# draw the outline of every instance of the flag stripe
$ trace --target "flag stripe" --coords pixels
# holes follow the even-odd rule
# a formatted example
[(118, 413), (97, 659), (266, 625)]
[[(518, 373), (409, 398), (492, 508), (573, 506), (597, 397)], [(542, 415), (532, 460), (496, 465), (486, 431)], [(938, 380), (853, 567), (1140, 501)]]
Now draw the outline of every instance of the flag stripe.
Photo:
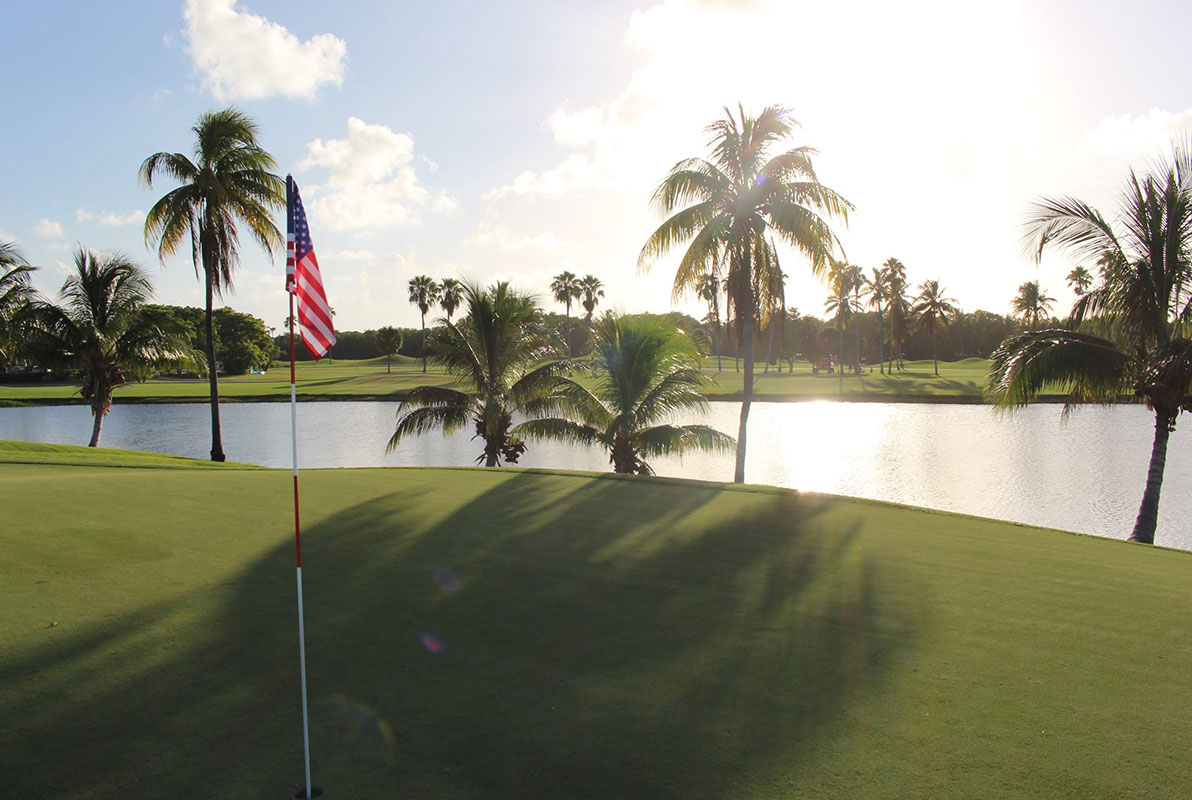
[(308, 225), (297, 185), (291, 178), (288, 183), (287, 258), (287, 270), (286, 289), (297, 297), (297, 313), (302, 339), (308, 350), (316, 360), (327, 354), (336, 341), (331, 312), (326, 296), (316, 255), (310, 238)]

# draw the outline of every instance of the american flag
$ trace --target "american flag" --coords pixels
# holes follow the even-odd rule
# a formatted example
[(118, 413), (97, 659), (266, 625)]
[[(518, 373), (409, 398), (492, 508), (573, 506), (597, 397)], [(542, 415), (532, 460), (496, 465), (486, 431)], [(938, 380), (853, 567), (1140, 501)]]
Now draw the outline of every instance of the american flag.
[(336, 342), (331, 310), (328, 304), (298, 187), (291, 176), (287, 176), (287, 237), (286, 290), (297, 297), (297, 315), (302, 339), (307, 349), (316, 360), (324, 356)]

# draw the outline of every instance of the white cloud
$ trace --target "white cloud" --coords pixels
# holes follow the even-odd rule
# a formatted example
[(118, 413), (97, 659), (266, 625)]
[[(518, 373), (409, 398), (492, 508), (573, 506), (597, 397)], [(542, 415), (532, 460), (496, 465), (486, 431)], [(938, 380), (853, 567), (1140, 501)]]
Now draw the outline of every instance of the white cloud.
[(516, 236), (503, 224), (482, 221), (478, 226), (476, 234), (468, 240), (468, 244), (497, 248), (504, 251), (529, 249), (538, 250), (555, 250), (568, 247), (574, 247), (574, 243), (561, 241), (553, 232), (545, 232), (530, 236)]
[(336, 230), (360, 230), (421, 223), (421, 212), (424, 208), (438, 214), (449, 214), (457, 208), (457, 200), (442, 191), (432, 192), (421, 183), (415, 169), (414, 139), (410, 133), (398, 133), (383, 125), (367, 123), (355, 116), (347, 120), (347, 138), (330, 140), (317, 139), (307, 144), (307, 155), (297, 167), (301, 170), (319, 166), (328, 170), (327, 182), (302, 190), (311, 199), (307, 206), (321, 222)]
[(303, 42), (281, 25), (237, 8), (237, 0), (187, 0), (184, 12), (189, 53), (206, 89), (218, 100), (257, 99), (279, 95), (291, 98), (312, 98), (324, 84), (342, 85), (347, 52), (345, 42), (330, 33), (319, 34)]
[(143, 221), (145, 215), (143, 211), (137, 210), (121, 215), (110, 212), (102, 212), (98, 213), (79, 208), (76, 212), (76, 221), (83, 222), (95, 222), (102, 226), (113, 227), (132, 225)]
[(575, 154), (568, 157), (558, 165), (541, 172), (525, 171), (516, 176), (511, 182), (492, 190), (485, 195), (486, 200), (497, 200), (510, 196), (524, 196), (550, 198), (558, 198), (566, 196), (576, 190), (601, 186), (609, 183), (607, 178), (588, 155)]
[(32, 231), (35, 236), (46, 239), (60, 239), (65, 237), (64, 231), (60, 223), (43, 218), (33, 227)]

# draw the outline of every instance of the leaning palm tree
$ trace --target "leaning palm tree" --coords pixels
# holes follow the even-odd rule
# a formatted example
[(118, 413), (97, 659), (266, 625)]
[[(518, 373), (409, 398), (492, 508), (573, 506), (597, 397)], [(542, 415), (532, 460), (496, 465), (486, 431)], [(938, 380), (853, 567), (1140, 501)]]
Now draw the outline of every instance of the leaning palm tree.
[(425, 317), (431, 308), (438, 300), (440, 287), (432, 278), (426, 275), (420, 275), (410, 279), (408, 284), (409, 302), (419, 308), (421, 316), (423, 374), (427, 373), (427, 338)]
[(1078, 265), (1070, 271), (1066, 277), (1066, 281), (1070, 287), (1078, 297), (1086, 294), (1094, 281), (1093, 275), (1083, 266)]
[(90, 405), (94, 420), (89, 446), (98, 447), (104, 418), (111, 408), (114, 389), (125, 384), (128, 374), (142, 376), (167, 364), (197, 361), (189, 343), (191, 331), (163, 308), (144, 308), (153, 295), (147, 272), (120, 254), (99, 254), (79, 248), (74, 255), (74, 270), (59, 292), (64, 306), (44, 304), (38, 309), (37, 331), (31, 346), (40, 361), (64, 367), (78, 375), (81, 397)]
[(421, 386), (409, 391), (398, 410), (395, 430), (389, 441), (387, 453), (397, 447), (404, 438), (437, 429), (449, 433), (473, 424), (475, 437), (484, 441), (484, 448), (476, 463), (490, 467), (515, 462), (526, 449), (524, 441), (511, 433), (514, 414), (546, 394), (555, 375), (572, 363), (556, 359), (558, 344), (541, 323), (541, 314), (533, 299), (512, 289), (507, 282), (498, 283), (485, 290), (474, 284), (465, 285), (464, 300), (468, 315), (458, 324), (445, 320), (429, 344), (432, 358), (460, 380), (471, 384), (473, 393), (437, 386)]
[(1021, 317), (1025, 326), (1029, 329), (1033, 329), (1050, 316), (1054, 299), (1046, 294), (1041, 288), (1039, 281), (1029, 281), (1019, 285), (1018, 293), (1011, 302), (1014, 313)]
[(219, 395), (212, 314), (214, 298), (232, 290), (234, 274), (239, 261), (239, 223), (243, 223), (256, 241), (271, 255), (284, 241), (273, 221), (273, 212), (285, 206), (285, 182), (270, 170), (276, 169), (275, 159), (258, 144), (258, 125), (240, 111), (232, 108), (203, 114), (192, 129), (196, 139), (193, 161), (183, 153), (157, 152), (145, 160), (140, 169), (140, 179), (148, 188), (162, 174), (182, 185), (163, 196), (148, 212), (144, 229), (145, 243), (155, 245), (162, 261), (174, 254), (188, 239), (196, 275), (203, 278), (206, 304), (205, 333), (208, 377), (210, 388), (212, 436), (211, 461), (225, 461), (219, 418)]
[(31, 303), (38, 296), (31, 283), (31, 275), (35, 268), (29, 265), (15, 243), (0, 241), (0, 364), (7, 364), (13, 359), (16, 350), (21, 344), (31, 319)]
[(745, 363), (745, 371), (734, 480), (744, 482), (747, 422), (753, 395), (754, 335), (764, 303), (764, 270), (777, 267), (776, 258), (771, 258), (770, 237), (776, 237), (807, 257), (814, 274), (821, 274), (841, 247), (828, 222), (832, 218), (846, 219), (852, 204), (819, 182), (812, 164), (814, 149), (799, 146), (769, 158), (771, 149), (789, 138), (798, 124), (786, 109), (773, 105), (752, 118), (739, 106), (737, 118), (726, 108), (724, 118), (709, 125), (711, 159), (689, 158), (675, 164), (654, 193), (652, 203), (668, 218), (650, 235), (639, 256), (639, 268), (647, 268), (664, 253), (689, 241), (674, 278), (674, 295), (680, 296), (697, 288), (700, 278), (719, 264), (726, 265), (724, 281), (728, 297), (728, 315), (734, 317)]
[(447, 315), (448, 322), (452, 319), (454, 312), (463, 302), (464, 286), (459, 280), (448, 278), (442, 281), (439, 287), (439, 303)]
[(938, 280), (928, 280), (923, 283), (915, 304), (911, 310), (919, 325), (926, 328), (931, 336), (934, 368), (934, 374), (938, 377), (937, 331), (939, 327), (947, 327), (958, 312), (954, 299), (945, 297)]
[(604, 297), (603, 284), (596, 276), (589, 274), (578, 280), (581, 304), (585, 311), (588, 324), (591, 325), (593, 313), (600, 299)]
[(594, 351), (596, 379), (592, 390), (563, 375), (556, 376), (551, 394), (530, 407), (537, 415), (562, 411), (562, 416), (541, 416), (523, 423), (515, 429), (516, 434), (538, 439), (556, 439), (600, 446), (609, 452), (609, 462), (617, 473), (649, 475), (655, 474), (647, 459), (667, 455), (677, 455), (696, 450), (733, 451), (735, 440), (705, 425), (677, 425), (668, 421), (678, 411), (705, 411), (709, 404), (700, 389), (711, 382), (701, 373), (699, 351), (691, 338), (659, 318), (627, 317), (606, 313), (596, 325)]
[[(1132, 171), (1118, 199), (1118, 218), (1114, 226), (1097, 210), (1074, 197), (1045, 198), (1034, 206), (1025, 233), (1037, 260), (1049, 246), (1057, 246), (1079, 259), (1096, 259), (1103, 265), (1098, 285), (1080, 298), (1072, 314), (1072, 329), (1031, 330), (1009, 337), (992, 356), (986, 390), (988, 396), (1007, 409), (1025, 405), (1047, 386), (1067, 387), (1069, 406), (1085, 402), (1112, 402), (1129, 393), (1142, 398), (1155, 415), (1155, 430), (1145, 487), (1130, 541), (1153, 543), (1169, 437), (1182, 410), (1192, 408), (1192, 341), (1186, 336), (1186, 322), (1192, 315), (1189, 265), (1192, 261), (1192, 146), (1176, 143), (1171, 162), (1157, 165), (1141, 176)], [(1096, 318), (1105, 337), (1079, 331), (1082, 323)]]

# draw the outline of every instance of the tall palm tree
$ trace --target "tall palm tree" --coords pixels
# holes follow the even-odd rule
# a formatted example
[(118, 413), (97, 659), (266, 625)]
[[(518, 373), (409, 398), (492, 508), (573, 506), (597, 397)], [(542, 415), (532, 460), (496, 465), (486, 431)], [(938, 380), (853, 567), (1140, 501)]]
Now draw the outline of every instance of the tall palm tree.
[(8, 364), (14, 358), (16, 350), (21, 344), (31, 317), (29, 312), (37, 295), (31, 284), (31, 275), (35, 268), (29, 265), (15, 243), (0, 241), (0, 364)]
[(558, 344), (541, 323), (541, 315), (532, 298), (511, 288), (507, 282), (500, 282), (485, 290), (474, 284), (465, 284), (464, 299), (468, 315), (458, 324), (442, 319), (444, 327), (436, 332), (429, 347), (433, 359), (447, 368), (448, 372), (472, 385), (474, 393), (437, 386), (421, 386), (410, 391), (399, 408), (395, 430), (389, 441), (387, 452), (397, 447), (403, 438), (439, 428), (448, 433), (473, 424), (476, 437), (484, 441), (484, 449), (476, 461), (490, 467), (515, 462), (526, 449), (524, 441), (511, 433), (514, 412), (525, 410), (548, 392), (554, 377), (572, 363), (555, 359)]
[(837, 361), (837, 369), (840, 393), (843, 394), (844, 358), (844, 329), (845, 321), (851, 319), (853, 310), (852, 288), (846, 264), (835, 264), (831, 269), (829, 279), (830, 293), (825, 302), (825, 312), (835, 318), (839, 337), (839, 353)]
[(945, 297), (938, 280), (928, 280), (923, 283), (911, 312), (917, 319), (919, 325), (927, 328), (932, 338), (934, 373), (938, 377), (937, 332), (938, 327), (946, 327), (958, 312), (954, 299)]
[(848, 281), (853, 293), (852, 309), (855, 316), (854, 326), (855, 330), (856, 348), (854, 365), (857, 375), (861, 374), (861, 334), (860, 315), (863, 309), (861, 301), (861, 295), (864, 288), (864, 274), (861, 267), (848, 264), (846, 268)]
[(907, 295), (908, 286), (905, 266), (899, 259), (892, 257), (883, 262), (886, 279), (886, 297), (890, 323), (890, 339), (891, 351), (889, 361), (889, 373), (893, 372), (894, 360), (898, 361), (899, 369), (902, 370), (902, 346), (910, 311), (910, 304)]
[(153, 295), (147, 272), (120, 254), (99, 254), (79, 248), (74, 255), (74, 270), (62, 286), (60, 293), (64, 306), (45, 304), (39, 309), (38, 331), (32, 345), (40, 361), (60, 365), (77, 373), (80, 383), (80, 395), (90, 405), (94, 420), (89, 446), (98, 447), (104, 418), (110, 409), (115, 388), (125, 384), (127, 375), (143, 375), (167, 364), (194, 360), (189, 340), (190, 330), (162, 308), (143, 308)]
[(1083, 266), (1078, 265), (1070, 271), (1066, 277), (1066, 280), (1070, 287), (1078, 297), (1086, 294), (1094, 281), (1093, 275)]
[(271, 255), (284, 242), (273, 220), (273, 212), (285, 206), (285, 182), (271, 171), (277, 167), (274, 158), (258, 144), (258, 127), (248, 116), (233, 108), (203, 114), (192, 128), (196, 140), (192, 159), (181, 153), (158, 152), (145, 159), (138, 175), (145, 186), (152, 188), (154, 179), (163, 174), (181, 185), (160, 198), (147, 215), (144, 230), (146, 244), (156, 247), (162, 261), (174, 254), (188, 238), (197, 277), (201, 274), (205, 289), (205, 330), (207, 365), (210, 389), (212, 437), (211, 461), (225, 461), (219, 416), (218, 370), (215, 355), (213, 321), (213, 299), (233, 289), (233, 277), (239, 262), (239, 223), (243, 223), (256, 241)]
[(1016, 297), (1010, 302), (1014, 313), (1021, 317), (1025, 326), (1029, 329), (1033, 329), (1050, 316), (1054, 299), (1046, 294), (1041, 288), (1039, 281), (1029, 281), (1020, 285)]
[(720, 325), (719, 296), (721, 289), (720, 279), (716, 271), (710, 271), (699, 278), (695, 292), (698, 297), (709, 304), (709, 318), (713, 331), (713, 341), (714, 349), (717, 360), (717, 373), (722, 370), (720, 347)]
[(871, 269), (871, 275), (862, 278), (865, 287), (863, 292), (867, 298), (868, 305), (876, 310), (877, 316), (877, 335), (879, 350), (879, 371), (885, 375), (885, 362), (884, 345), (883, 306), (888, 297), (887, 279), (886, 270), (875, 267)]
[(427, 373), (427, 340), (425, 316), (438, 300), (440, 287), (432, 278), (426, 275), (420, 275), (410, 279), (408, 284), (409, 302), (419, 307), (421, 318), (423, 374)]
[[(1001, 406), (1009, 408), (1024, 406), (1046, 386), (1066, 385), (1069, 403), (1112, 402), (1129, 393), (1142, 398), (1155, 415), (1155, 432), (1143, 495), (1130, 541), (1153, 543), (1169, 437), (1181, 411), (1192, 407), (1192, 339), (1186, 338), (1186, 322), (1192, 314), (1189, 265), (1192, 260), (1192, 152), (1188, 143), (1174, 145), (1171, 163), (1158, 164), (1143, 176), (1132, 171), (1119, 197), (1117, 230), (1099, 211), (1074, 197), (1046, 198), (1035, 205), (1024, 231), (1038, 259), (1049, 246), (1057, 246), (1079, 259), (1097, 258), (1102, 266), (1099, 283), (1079, 299), (1072, 316), (1072, 329), (1030, 330), (1007, 338), (992, 356), (986, 393)], [(1082, 322), (1096, 318), (1106, 337), (1079, 331)]]
[(578, 277), (570, 271), (564, 271), (554, 277), (550, 285), (550, 290), (555, 300), (565, 306), (565, 315), (569, 320), (570, 310), (573, 302), (581, 296), (582, 291)]
[(464, 292), (464, 286), (459, 280), (448, 278), (443, 280), (439, 287), (439, 303), (447, 315), (447, 320), (451, 320), (456, 309), (462, 304)]
[(770, 106), (752, 118), (739, 106), (737, 118), (726, 107), (725, 117), (709, 125), (711, 159), (687, 158), (674, 165), (655, 191), (652, 203), (667, 219), (649, 236), (639, 256), (639, 268), (647, 268), (666, 252), (689, 241), (675, 276), (674, 293), (679, 296), (698, 287), (699, 279), (720, 263), (727, 264), (724, 282), (727, 288), (729, 316), (735, 319), (745, 367), (734, 480), (744, 482), (747, 423), (753, 395), (754, 359), (754, 333), (764, 306), (765, 272), (778, 266), (769, 237), (776, 237), (807, 257), (814, 274), (820, 274), (841, 247), (828, 222), (833, 218), (846, 219), (852, 204), (819, 182), (812, 164), (813, 148), (797, 147), (770, 157), (771, 149), (788, 139), (798, 124), (784, 107)]
[(537, 405), (537, 413), (562, 412), (562, 416), (540, 417), (518, 425), (516, 433), (532, 438), (566, 440), (601, 446), (607, 450), (615, 473), (655, 474), (646, 458), (703, 450), (731, 451), (736, 441), (706, 425), (675, 425), (666, 421), (677, 412), (708, 409), (707, 401), (700, 389), (711, 381), (701, 373), (699, 351), (691, 338), (659, 318), (621, 317), (607, 312), (596, 325), (594, 346), (597, 372), (594, 388), (590, 389), (562, 375), (556, 377), (551, 395)]
[(391, 357), (399, 351), (403, 342), (403, 336), (399, 330), (391, 326), (386, 326), (377, 330), (375, 337), (376, 344), (381, 353), (386, 356), (387, 368), (387, 374), (391, 374)]
[(578, 280), (581, 304), (585, 311), (588, 324), (591, 325), (593, 313), (600, 299), (604, 297), (603, 284), (596, 276), (589, 274)]

